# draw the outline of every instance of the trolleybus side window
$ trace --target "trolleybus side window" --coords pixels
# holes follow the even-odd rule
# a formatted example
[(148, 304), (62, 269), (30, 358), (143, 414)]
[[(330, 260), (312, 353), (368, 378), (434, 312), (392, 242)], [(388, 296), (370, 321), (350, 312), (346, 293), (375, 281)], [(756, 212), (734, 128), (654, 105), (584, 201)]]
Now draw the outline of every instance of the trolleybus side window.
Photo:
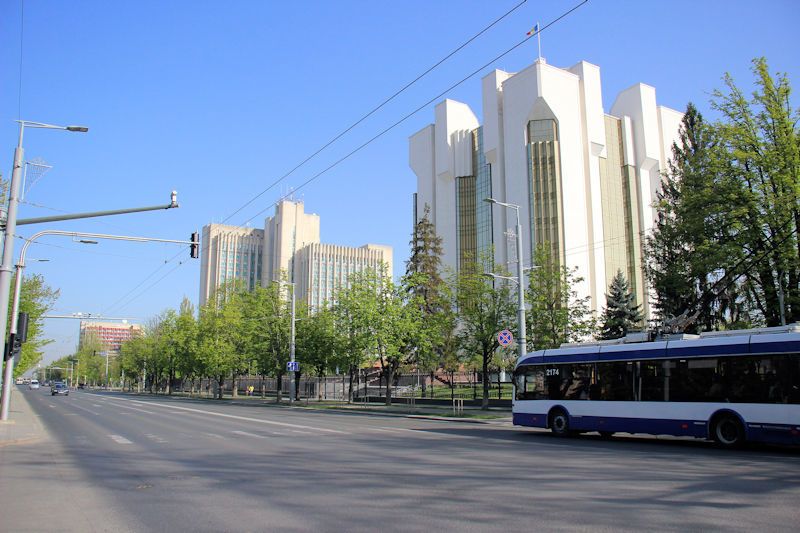
[(791, 355), (660, 360), (542, 365), (519, 367), (516, 377), (516, 400), (542, 399), (559, 400), (650, 401), (760, 403), (800, 403), (800, 353)]

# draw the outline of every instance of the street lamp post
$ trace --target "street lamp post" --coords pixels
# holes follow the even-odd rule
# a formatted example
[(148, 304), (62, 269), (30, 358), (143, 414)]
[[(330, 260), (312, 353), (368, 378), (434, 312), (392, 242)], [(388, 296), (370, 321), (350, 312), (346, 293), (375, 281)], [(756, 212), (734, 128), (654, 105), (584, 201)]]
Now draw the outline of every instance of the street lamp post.
[[(18, 200), (24, 156), (23, 139), (25, 126), (32, 128), (55, 129), (76, 132), (87, 132), (88, 128), (81, 126), (60, 126), (22, 120), (17, 120), (19, 127), (18, 145), (15, 150), (9, 193), (8, 208), (4, 231), (4, 237), (2, 259), (0, 266), (0, 333), (0, 339), (6, 339), (6, 326), (8, 322), (8, 305), (13, 259), (13, 252), (17, 221)], [(7, 419), (7, 409), (2, 409), (1, 421)], [(5, 373), (4, 378), (3, 399), (7, 396)], [(5, 362), (7, 367), (11, 366), (13, 360), (13, 355)]]
[(527, 350), (526, 327), (523, 275), (524, 271), (522, 257), (523, 252), (522, 243), (522, 229), (519, 210), (521, 206), (508, 203), (500, 202), (492, 198), (486, 198), (484, 201), (514, 210), (516, 214), (516, 245), (517, 267), (518, 297), (518, 326), (519, 330), (518, 339), (518, 350), (520, 358), (524, 356)]
[[(143, 237), (113, 235), (56, 230), (44, 230), (35, 234), (25, 241), (21, 249), (19, 261), (16, 267), (16, 275), (14, 293), (12, 304), (10, 331), (11, 341), (17, 332), (19, 302), (25, 263), (25, 257), (28, 247), (39, 237), (45, 235), (57, 235), (64, 236), (140, 242), (157, 242), (183, 244), (192, 244), (192, 241), (166, 239)], [(10, 383), (13, 371), (13, 357), (6, 362), (3, 374), (3, 389), (0, 398), (0, 420), (7, 420), (10, 400)], [(4, 309), (7, 317), (7, 305), (3, 306), (0, 300), (0, 309)]]

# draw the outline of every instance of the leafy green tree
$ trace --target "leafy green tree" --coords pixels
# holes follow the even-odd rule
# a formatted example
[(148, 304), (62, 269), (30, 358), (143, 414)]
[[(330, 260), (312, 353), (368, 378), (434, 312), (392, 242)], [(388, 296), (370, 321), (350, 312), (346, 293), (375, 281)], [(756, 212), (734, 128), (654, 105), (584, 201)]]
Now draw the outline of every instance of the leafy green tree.
[(341, 343), (334, 324), (334, 315), (332, 310), (325, 308), (297, 322), (296, 349), (297, 358), (303, 367), (311, 368), (318, 379), (318, 394), (321, 400), (321, 390), (319, 382), (324, 375), (338, 366), (338, 348)]
[(365, 334), (367, 352), (375, 354), (380, 365), (386, 386), (385, 405), (391, 405), (391, 393), (395, 377), (400, 368), (411, 364), (416, 351), (408, 349), (414, 339), (422, 340), (418, 334), (421, 327), (422, 319), (419, 302), (407, 299), (404, 289), (393, 283), (384, 266), (381, 272), (370, 269), (356, 274), (351, 277), (349, 289), (345, 291), (346, 301), (353, 304), (349, 315)]
[(601, 320), (601, 325), (600, 339), (614, 339), (624, 337), (630, 329), (638, 328), (642, 326), (643, 317), (640, 305), (635, 304), (635, 298), (630, 290), (628, 282), (621, 270), (618, 270), (609, 287), (609, 291), (606, 295), (607, 302)]
[[(48, 286), (41, 275), (36, 274), (31, 276), (23, 277), (20, 295), (19, 310), (28, 314), (28, 325), (27, 340), (22, 346), (19, 363), (15, 363), (14, 372), (15, 377), (20, 375), (32, 368), (42, 360), (42, 348), (53, 341), (43, 338), (43, 315), (51, 309), (59, 296), (59, 291)], [(11, 309), (12, 293), (9, 303), (9, 309)], [(10, 316), (7, 328), (10, 328)]]
[(530, 304), (530, 309), (527, 314), (528, 339), (536, 349), (555, 348), (566, 342), (577, 342), (593, 335), (596, 329), (596, 320), (589, 307), (589, 297), (579, 298), (574, 286), (583, 280), (576, 273), (577, 268), (572, 269), (560, 265), (550, 257), (550, 245), (539, 245), (534, 252), (534, 264), (538, 266), (530, 272), (527, 300)]
[(146, 363), (149, 352), (149, 342), (144, 333), (134, 336), (122, 344), (120, 350), (119, 361), (121, 372), (124, 373), (131, 384), (138, 383), (138, 389), (141, 391), (144, 387), (144, 372), (146, 368)]
[(717, 126), (721, 140), (729, 155), (727, 174), (740, 183), (741, 197), (745, 203), (736, 244), (754, 260), (743, 264), (742, 271), (731, 273), (736, 276), (742, 275), (747, 282), (743, 284), (768, 326), (800, 320), (800, 195), (800, 132), (798, 128), (799, 113), (790, 103), (791, 90), (788, 78), (783, 74), (771, 75), (765, 58), (753, 60), (756, 89), (749, 100), (728, 75), (724, 77), (725, 91), (714, 91), (713, 106), (724, 118)]
[(223, 398), (225, 378), (233, 373), (237, 363), (235, 333), (231, 330), (236, 326), (234, 313), (226, 312), (224, 305), (220, 310), (215, 299), (211, 299), (200, 310), (198, 329), (198, 360), (202, 366), (204, 375), (213, 378), (217, 381), (217, 396), (219, 400)]
[(195, 393), (195, 379), (199, 376), (200, 366), (197, 358), (198, 344), (198, 327), (194, 307), (189, 299), (185, 297), (181, 303), (175, 324), (175, 330), (173, 334), (175, 357), (175, 369), (183, 381), (191, 380), (191, 394)]
[(369, 361), (373, 355), (371, 351), (372, 343), (368, 314), (361, 309), (365, 306), (363, 285), (357, 282), (359, 276), (354, 276), (349, 279), (350, 286), (338, 291), (336, 301), (332, 308), (335, 329), (338, 333), (340, 341), (340, 359), (347, 369), (349, 382), (348, 402), (352, 402), (353, 396), (355, 374)]
[[(516, 330), (516, 306), (507, 283), (499, 282), (496, 286), (482, 271), (485, 261), (464, 266), (454, 279), (452, 292), (455, 296), (455, 305), (458, 310), (458, 335), (465, 360), (476, 356), (480, 358), (483, 375), (483, 390), (482, 409), (489, 409), (489, 369), (499, 345), (497, 334), (504, 329)], [(494, 271), (499, 270), (496, 265), (490, 264)]]
[[(659, 321), (668, 325), (688, 310), (693, 312), (694, 316), (690, 331), (715, 329), (726, 320), (723, 312), (722, 296), (712, 292), (714, 286), (742, 257), (742, 250), (735, 237), (740, 228), (746, 196), (738, 180), (732, 179), (728, 170), (727, 156), (716, 128), (707, 124), (694, 106), (690, 103), (682, 120), (678, 141), (674, 143), (668, 169), (663, 176), (656, 206), (658, 214), (654, 230), (645, 242), (646, 255), (645, 274), (655, 294), (654, 309)], [(733, 305), (742, 305), (738, 302), (728, 302)]]

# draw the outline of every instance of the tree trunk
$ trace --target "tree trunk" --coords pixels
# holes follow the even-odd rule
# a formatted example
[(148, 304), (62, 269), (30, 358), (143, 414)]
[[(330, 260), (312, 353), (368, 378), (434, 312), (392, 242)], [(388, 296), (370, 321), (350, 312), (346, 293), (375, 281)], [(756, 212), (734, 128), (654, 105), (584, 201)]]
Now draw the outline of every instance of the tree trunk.
[(449, 372), (450, 376), (449, 377), (451, 393), (451, 400), (452, 402), (455, 398), (455, 389), (454, 376), (454, 372)]
[(224, 382), (225, 376), (223, 375), (219, 375), (218, 378), (218, 384), (217, 399), (221, 400), (223, 399), (224, 387)]
[(238, 389), (237, 376), (236, 372), (232, 372), (232, 398), (237, 398), (238, 396)]
[(282, 399), (282, 390), (283, 374), (279, 373), (277, 377), (276, 403), (281, 403)]
[(260, 378), (260, 383), (261, 399), (265, 398), (266, 394), (266, 391), (265, 378), (263, 374), (261, 374)]
[(489, 354), (484, 350), (482, 364), (483, 374), (482, 378), (483, 384), (483, 395), (481, 409), (484, 410), (488, 410), (489, 404), (489, 382), (488, 378), (489, 358)]
[(348, 397), (347, 399), (348, 403), (352, 403), (353, 399), (353, 386), (354, 370), (353, 366), (350, 366), (349, 371), (349, 384)]
[(385, 405), (389, 407), (392, 403), (391, 391), (393, 376), (394, 372), (392, 366), (388, 366), (386, 370), (386, 386)]

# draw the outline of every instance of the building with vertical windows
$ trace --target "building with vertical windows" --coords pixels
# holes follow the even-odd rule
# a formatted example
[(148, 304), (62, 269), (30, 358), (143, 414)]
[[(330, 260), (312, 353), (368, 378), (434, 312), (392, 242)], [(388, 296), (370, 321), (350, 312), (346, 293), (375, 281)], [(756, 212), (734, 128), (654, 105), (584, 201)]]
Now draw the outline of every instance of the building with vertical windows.
[(304, 301), (313, 309), (318, 309), (335, 300), (335, 293), (340, 287), (347, 287), (350, 274), (368, 269), (380, 270), (386, 264), (388, 277), (392, 275), (392, 247), (370, 244), (359, 247), (351, 247), (320, 243), (320, 219), (319, 215), (304, 213), (304, 203), (284, 200), (276, 204), (274, 216), (266, 218), (263, 230), (216, 224), (209, 224), (203, 228), (201, 255), (200, 305), (204, 305), (217, 289), (229, 280), (240, 280), (250, 291), (259, 285), (266, 286), (275, 281), (283, 280), (295, 283), (297, 301)]
[(230, 281), (238, 280), (251, 290), (261, 283), (263, 265), (264, 243), (264, 230), (253, 228), (232, 226), (219, 224), (209, 224), (202, 228), (201, 251), (200, 305), (204, 305), (216, 290)]
[(113, 356), (119, 354), (121, 345), (135, 336), (141, 333), (141, 326), (133, 324), (109, 322), (87, 321), (80, 321), (79, 348), (80, 349), (88, 345), (94, 345), (109, 353)]
[(297, 269), (293, 262), (296, 253), (307, 245), (320, 243), (320, 219), (318, 215), (305, 213), (303, 203), (284, 200), (276, 204), (275, 215), (266, 219), (264, 232), (265, 262), (265, 267), (263, 272), (262, 283), (265, 287), (269, 282), (281, 279), (281, 273), (286, 273), (289, 281), (294, 281), (297, 277)]
[(368, 244), (358, 248), (328, 244), (315, 243), (307, 246), (298, 251), (296, 258), (297, 271), (296, 286), (299, 299), (305, 302), (312, 311), (336, 302), (336, 292), (341, 288), (349, 286), (349, 279), (353, 274), (370, 269), (391, 276), (393, 265), (392, 248), (388, 246)]
[(600, 67), (583, 61), (567, 69), (551, 66), (541, 59), (517, 74), (496, 70), (482, 79), (483, 123), (466, 104), (447, 99), (435, 107), (435, 122), (409, 138), (409, 164), (418, 179), (414, 207), (415, 222), (429, 206), (430, 217), (443, 244), (443, 264), (458, 270), (466, 263), (493, 253), (494, 260), (514, 273), (516, 211), (482, 201), (489, 197), (519, 206), (523, 242), (522, 259), (525, 267), (531, 264), (533, 250), (540, 245), (549, 247), (551, 257), (561, 265), (576, 267), (583, 280), (576, 288), (581, 296), (590, 296), (592, 309), (603, 309), (607, 288), (618, 269), (627, 276), (637, 300), (649, 315), (642, 265), (642, 236), (651, 230), (657, 214), (652, 207), (683, 113), (657, 105), (655, 88), (639, 83), (621, 92), (608, 113), (602, 107)]

